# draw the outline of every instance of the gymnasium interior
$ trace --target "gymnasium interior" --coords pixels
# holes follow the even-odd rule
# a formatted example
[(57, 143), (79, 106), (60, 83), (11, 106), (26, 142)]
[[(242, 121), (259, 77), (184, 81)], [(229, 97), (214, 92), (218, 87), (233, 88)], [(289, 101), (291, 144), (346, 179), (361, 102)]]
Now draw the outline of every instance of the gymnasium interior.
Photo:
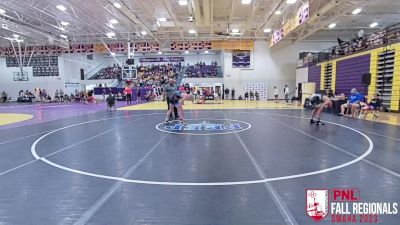
[(0, 0), (0, 225), (262, 225), (371, 224), (399, 225), (400, 181), (400, 0), (52, 0)]

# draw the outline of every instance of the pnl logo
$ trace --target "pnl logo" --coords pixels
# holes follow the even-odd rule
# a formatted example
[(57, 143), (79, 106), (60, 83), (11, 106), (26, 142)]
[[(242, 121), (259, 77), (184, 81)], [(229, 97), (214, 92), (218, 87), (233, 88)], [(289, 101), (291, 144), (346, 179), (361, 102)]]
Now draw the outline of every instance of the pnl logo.
[(306, 212), (312, 219), (316, 221), (320, 221), (324, 219), (328, 214), (329, 210), (329, 190), (307, 190)]
[(207, 135), (222, 134), (226, 134), (240, 132), (250, 129), (252, 127), (249, 123), (241, 121), (228, 119), (191, 119), (184, 122), (186, 123), (181, 123), (178, 121), (173, 121), (169, 123), (161, 123), (155, 126), (157, 129), (163, 132), (179, 134), (194, 135)]
[(398, 202), (362, 202), (359, 188), (345, 188), (347, 189), (335, 188), (337, 189), (313, 190), (306, 190), (306, 212), (312, 219), (318, 222), (327, 218), (327, 215), (330, 214), (331, 223), (380, 223), (380, 217), (384, 215), (386, 216), (398, 214)]

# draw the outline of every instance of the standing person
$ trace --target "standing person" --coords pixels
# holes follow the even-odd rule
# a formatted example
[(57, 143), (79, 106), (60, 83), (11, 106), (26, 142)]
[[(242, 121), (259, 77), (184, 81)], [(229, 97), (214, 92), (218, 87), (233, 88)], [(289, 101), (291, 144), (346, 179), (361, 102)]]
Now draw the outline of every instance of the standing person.
[(232, 88), (231, 93), (231, 99), (234, 100), (235, 100), (235, 90), (236, 89)]
[(106, 89), (103, 89), (102, 94), (102, 101), (103, 103), (106, 99)]
[(137, 101), (141, 101), (141, 96), (140, 87), (139, 85), (137, 92)]
[[(176, 119), (178, 118), (178, 113), (176, 108), (174, 105), (174, 96), (177, 89), (176, 84), (175, 86), (174, 81), (173, 79), (169, 79), (167, 84), (164, 87), (164, 99), (166, 99), (168, 107), (168, 111), (167, 113), (168, 117), (169, 118), (166, 118), (166, 122), (168, 122), (170, 118), (169, 117), (172, 116), (172, 110), (173, 111)], [(170, 110), (171, 112), (171, 113), (168, 113)]]
[(63, 102), (64, 100), (64, 93), (62, 89), (60, 89), (59, 92), (60, 97), (60, 101)]
[(132, 93), (132, 89), (131, 89), (130, 85), (127, 84), (124, 90), (124, 94), (126, 95), (126, 102), (128, 105), (131, 104)]
[(278, 90), (276, 86), (274, 86), (274, 91), (275, 103), (276, 103), (280, 102), (278, 100), (278, 93), (279, 95)]
[(229, 90), (227, 87), (224, 91), (225, 95), (225, 96), (226, 101), (229, 97)]
[(284, 90), (285, 100), (288, 105), (289, 102), (289, 93), (290, 91), (288, 85), (285, 85)]
[(245, 95), (245, 100), (249, 100), (249, 95), (248, 91), (246, 91), (244, 97)]
[[(331, 100), (328, 96), (321, 94), (315, 94), (310, 97), (310, 103), (312, 104), (313, 108), (313, 109), (310, 122), (311, 124), (316, 123), (316, 125), (324, 125), (324, 123), (320, 122), (320, 115), (324, 108), (328, 107), (332, 107), (332, 105), (333, 105)], [(318, 120), (316, 122), (314, 119), (314, 118)]]
[[(194, 101), (194, 97), (192, 95), (185, 93), (186, 92), (182, 89), (181, 89), (175, 93), (175, 106), (178, 110), (180, 121), (181, 124), (184, 124), (184, 113), (183, 106), (185, 101), (187, 100)], [(167, 114), (167, 118), (169, 117)], [(172, 114), (172, 109), (171, 112)]]

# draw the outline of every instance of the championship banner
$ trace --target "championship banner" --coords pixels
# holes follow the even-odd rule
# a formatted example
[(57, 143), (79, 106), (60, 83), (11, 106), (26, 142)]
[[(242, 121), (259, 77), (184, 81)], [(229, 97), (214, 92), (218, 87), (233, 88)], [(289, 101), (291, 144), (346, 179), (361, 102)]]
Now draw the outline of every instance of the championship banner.
[(296, 17), (296, 22), (297, 26), (302, 24), (303, 23), (307, 20), (309, 19), (309, 2), (307, 2), (303, 4), (298, 10)]
[(238, 40), (236, 41), (212, 41), (211, 46), (212, 49), (217, 50), (253, 50), (254, 46), (254, 41), (252, 40), (241, 40), (243, 41)]
[(184, 57), (148, 57), (144, 58), (139, 58), (139, 62), (142, 63), (147, 63), (164, 62), (184, 62)]
[(108, 51), (106, 47), (102, 44), (95, 44), (94, 47), (94, 51), (98, 53), (107, 53)]

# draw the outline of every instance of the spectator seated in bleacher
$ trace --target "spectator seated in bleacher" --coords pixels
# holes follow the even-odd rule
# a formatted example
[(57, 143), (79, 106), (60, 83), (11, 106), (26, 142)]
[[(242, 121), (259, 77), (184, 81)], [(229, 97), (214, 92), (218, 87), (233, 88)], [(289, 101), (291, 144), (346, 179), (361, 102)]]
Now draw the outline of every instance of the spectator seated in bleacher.
[(112, 66), (110, 66), (105, 68), (101, 70), (92, 78), (90, 79), (117, 79), (121, 76), (122, 70), (122, 68), (115, 64)]
[(4, 91), (2, 91), (1, 94), (1, 102), (5, 103), (6, 102), (9, 100), (7, 93)]
[(360, 118), (366, 118), (366, 116), (370, 113), (372, 113), (374, 117), (377, 117), (376, 111), (379, 111), (380, 107), (381, 109), (382, 101), (380, 97), (379, 97), (377, 93), (375, 93), (373, 97), (368, 104), (363, 102), (360, 102), (361, 107), (361, 111), (359, 117)]
[(27, 89), (25, 92), (22, 90), (20, 90), (19, 93), (18, 97), (17, 102), (32, 102), (35, 97), (33, 93), (28, 91)]
[(188, 65), (185, 72), (185, 77), (207, 78), (217, 77), (217, 62), (212, 62), (211, 65), (207, 65), (203, 62), (199, 62), (194, 65)]
[(348, 99), (348, 102), (345, 104), (341, 105), (341, 113), (339, 113), (340, 116), (344, 116), (345, 115), (345, 111), (347, 108), (347, 112), (346, 115), (352, 114), (351, 117), (355, 117), (355, 116), (357, 112), (360, 109), (361, 105), (361, 101), (362, 103), (364, 99), (364, 95), (363, 95), (356, 90), (358, 89), (352, 88), (351, 90), (351, 94)]

